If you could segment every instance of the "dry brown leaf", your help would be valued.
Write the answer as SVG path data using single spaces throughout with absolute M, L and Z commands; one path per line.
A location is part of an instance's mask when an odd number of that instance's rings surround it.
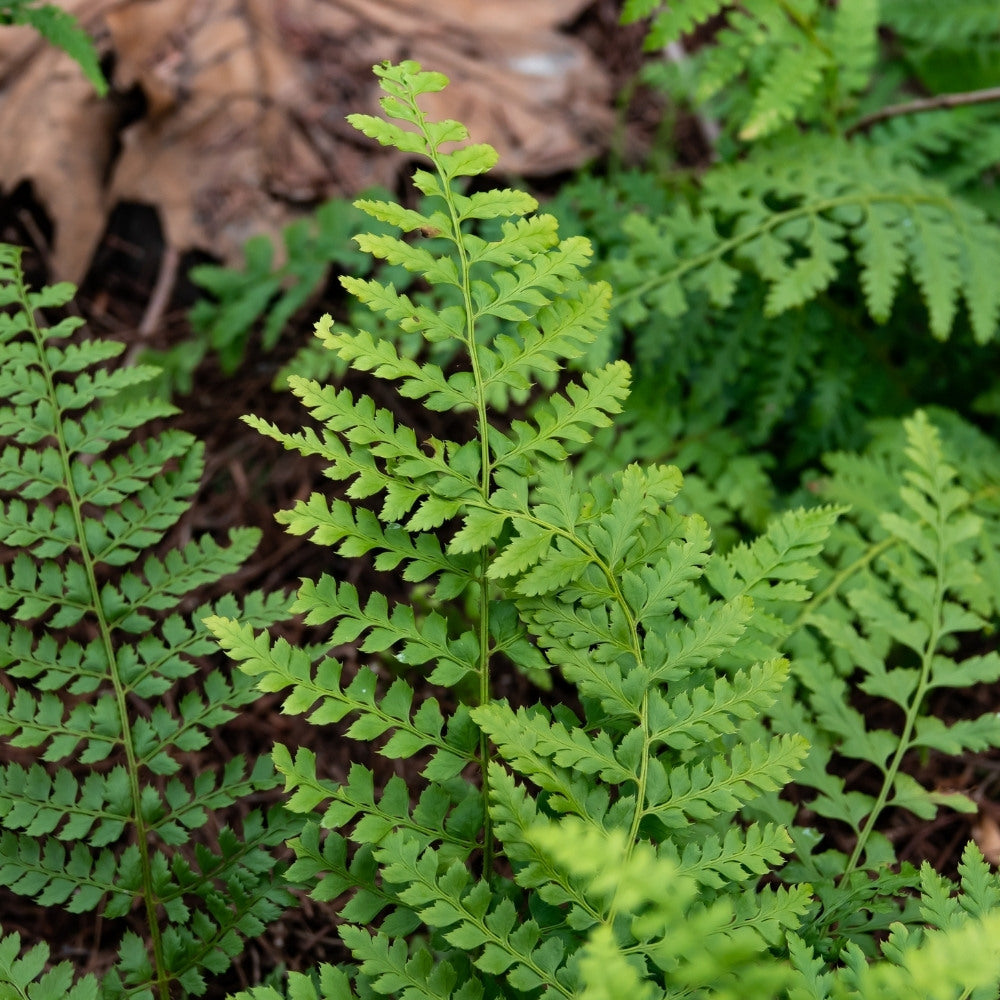
M 1000 865 L 1000 824 L 991 813 L 982 812 L 972 826 L 972 835 L 976 844 L 986 860 L 995 867 Z
M 230 263 L 239 259 L 244 241 L 258 231 L 276 235 L 291 218 L 316 201 L 394 180 L 400 161 L 353 133 L 343 120 L 350 111 L 377 111 L 378 90 L 369 68 L 378 61 L 412 58 L 451 77 L 452 87 L 427 101 L 431 114 L 462 119 L 476 138 L 498 147 L 501 168 L 511 174 L 538 175 L 576 166 L 604 149 L 612 128 L 610 83 L 605 72 L 581 42 L 557 31 L 587 8 L 589 0 L 440 0 L 292 0 L 79 0 L 65 4 L 92 30 L 104 24 L 115 61 L 113 84 L 120 92 L 139 87 L 147 105 L 144 115 L 117 135 L 112 105 L 99 102 L 67 57 L 37 43 L 14 74 L 14 58 L 0 48 L 0 126 L 23 141 L 26 155 L 0 152 L 0 183 L 5 189 L 28 177 L 58 226 L 53 262 L 59 277 L 80 279 L 112 206 L 119 201 L 145 202 L 158 210 L 168 246 L 176 250 L 203 249 Z M 117 158 L 109 171 L 111 152 L 121 140 Z

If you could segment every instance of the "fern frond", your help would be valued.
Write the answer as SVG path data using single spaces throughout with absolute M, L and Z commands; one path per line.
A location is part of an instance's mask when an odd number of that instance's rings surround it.
M 892 805 L 932 819 L 942 806 L 969 812 L 975 808 L 963 794 L 928 790 L 901 769 L 903 757 L 913 747 L 951 755 L 998 745 L 1000 728 L 993 714 L 946 724 L 926 713 L 926 694 L 937 687 L 960 687 L 1000 675 L 1000 660 L 992 653 L 969 657 L 967 667 L 946 652 L 959 637 L 977 634 L 986 622 L 978 611 L 984 584 L 976 570 L 985 522 L 993 538 L 994 504 L 982 508 L 989 522 L 971 511 L 972 495 L 958 480 L 959 470 L 946 460 L 940 433 L 922 412 L 904 423 L 906 461 L 893 484 L 887 477 L 875 493 L 889 509 L 862 511 L 858 518 L 863 531 L 845 533 L 841 551 L 842 569 L 829 575 L 821 597 L 802 616 L 831 647 L 845 652 L 844 672 L 861 671 L 857 684 L 869 695 L 895 702 L 904 717 L 902 734 L 870 728 L 859 712 L 850 706 L 846 676 L 839 676 L 834 665 L 821 661 L 823 647 L 795 637 L 796 658 L 817 728 L 806 733 L 818 748 L 800 779 L 820 792 L 811 807 L 822 814 L 846 819 L 857 833 L 857 843 L 846 870 L 851 871 L 870 849 L 878 854 L 874 832 L 882 811 Z M 824 773 L 819 763 L 834 752 L 869 763 L 880 776 L 881 790 L 875 797 L 846 787 L 843 780 Z M 846 480 L 879 481 L 889 471 L 871 461 L 834 463 Z
M 709 102 L 727 88 L 733 89 L 728 110 L 734 121 L 739 121 L 739 138 L 750 142 L 774 134 L 798 118 L 810 120 L 823 116 L 822 101 L 834 98 L 832 112 L 867 86 L 876 54 L 878 6 L 873 0 L 852 0 L 834 7 L 823 2 L 787 3 L 782 0 L 761 0 L 730 8 L 715 0 L 686 0 L 682 2 L 626 4 L 622 19 L 628 23 L 653 14 L 645 42 L 650 49 L 677 44 L 682 35 L 707 26 L 721 13 L 723 24 L 715 33 L 712 45 L 693 54 L 691 95 L 699 103 Z M 741 78 L 739 92 L 733 86 Z
M 16 933 L 5 935 L 0 925 L 0 996 L 10 1000 L 97 1000 L 100 995 L 98 981 L 92 974 L 75 980 L 71 962 L 61 962 L 53 967 L 50 961 L 50 948 L 46 943 L 38 944 L 22 955 L 20 936 Z
M 1000 305 L 1000 293 L 985 274 L 983 261 L 1000 261 L 1000 236 L 977 209 L 951 194 L 945 187 L 893 162 L 884 151 L 857 142 L 850 144 L 814 136 L 791 158 L 778 149 L 758 153 L 742 163 L 713 171 L 706 177 L 699 216 L 692 218 L 686 209 L 659 220 L 630 219 L 627 227 L 635 242 L 628 256 L 611 267 L 620 296 L 617 304 L 632 323 L 654 308 L 674 316 L 687 309 L 687 292 L 706 269 L 730 260 L 758 274 L 769 287 L 764 312 L 773 316 L 806 303 L 830 286 L 847 254 L 845 244 L 855 244 L 866 302 L 873 319 L 884 320 L 897 294 L 899 278 L 907 270 L 912 274 L 928 307 L 931 333 L 945 339 L 953 327 L 959 296 L 964 299 L 977 341 L 984 344 L 994 336 Z M 732 299 L 728 284 L 718 289 L 711 283 L 705 286 L 713 304 L 726 308 Z M 731 235 L 711 235 L 724 226 Z
M 192 594 L 240 568 L 257 544 L 258 532 L 234 531 L 227 546 L 206 538 L 172 550 L 164 546 L 165 535 L 187 511 L 202 471 L 201 449 L 190 436 L 169 430 L 126 447 L 122 442 L 147 420 L 173 412 L 155 401 L 145 408 L 124 400 L 156 375 L 151 368 L 107 369 L 122 347 L 99 341 L 66 342 L 78 323 L 41 324 L 37 310 L 67 302 L 71 286 L 32 292 L 24 283 L 18 249 L 0 249 L 0 286 L 9 309 L 0 319 L 0 434 L 4 436 L 0 474 L 0 524 L 14 557 L 0 569 L 0 606 L 7 611 L 0 664 L 10 684 L 0 695 L 0 731 L 9 745 L 34 748 L 42 764 L 0 763 L 0 866 L 7 885 L 42 904 L 119 919 L 140 901 L 149 938 L 124 937 L 117 965 L 101 990 L 120 980 L 165 998 L 172 979 L 192 993 L 205 991 L 201 970 L 222 971 L 248 934 L 275 918 L 291 897 L 270 882 L 271 851 L 292 829 L 275 813 L 269 826 L 249 815 L 244 831 L 255 838 L 253 866 L 242 867 L 241 848 L 223 846 L 225 862 L 177 886 L 186 856 L 180 852 L 208 815 L 276 784 L 266 759 L 249 768 L 239 759 L 189 781 L 175 776 L 160 786 L 152 777 L 179 773 L 181 755 L 204 747 L 213 732 L 257 696 L 248 677 L 210 673 L 181 695 L 176 684 L 198 670 L 191 658 L 209 652 L 206 628 L 187 611 Z M 224 598 L 219 610 L 240 607 L 264 626 L 284 612 L 287 601 L 250 594 L 244 604 Z M 223 917 L 207 885 L 217 876 L 235 896 L 232 919 Z M 209 916 L 175 903 L 176 893 L 202 895 Z
M 103 98 L 107 93 L 108 85 L 101 69 L 98 53 L 93 40 L 80 25 L 73 15 L 54 4 L 42 3 L 37 0 L 5 0 L 0 10 L 0 25 L 29 25 L 51 43 L 64 51 L 76 62 L 99 95 Z

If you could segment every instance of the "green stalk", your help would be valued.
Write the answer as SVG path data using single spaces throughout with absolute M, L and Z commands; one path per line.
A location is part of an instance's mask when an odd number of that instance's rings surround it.
M 943 608 L 945 595 L 944 574 L 944 554 L 941 543 L 943 535 L 943 515 L 938 507 L 936 531 L 938 546 L 932 623 L 926 644 L 922 652 L 918 684 L 906 711 L 904 726 L 894 754 L 885 774 L 883 783 L 875 803 L 858 835 L 854 849 L 840 878 L 841 884 L 857 866 L 873 830 L 885 807 L 906 752 L 910 749 L 912 737 L 924 698 L 929 690 L 934 656 L 943 631 Z
M 118 710 L 122 732 L 121 742 L 125 753 L 132 806 L 132 816 L 142 868 L 141 893 L 151 940 L 156 973 L 155 984 L 160 1000 L 169 1000 L 169 976 L 157 909 L 157 898 L 153 882 L 149 843 L 149 831 L 141 810 L 141 788 L 139 782 L 139 767 L 129 723 L 128 692 L 118 673 L 116 653 L 110 626 L 102 610 L 94 559 L 87 546 L 82 511 L 82 502 L 73 484 L 71 456 L 61 431 L 57 429 L 55 436 L 62 467 L 64 487 L 75 524 L 80 556 L 87 578 L 91 596 L 91 604 L 95 614 Z M 17 290 L 19 300 L 24 304 L 28 324 L 41 358 L 45 358 L 44 339 L 28 304 L 29 299 L 22 272 L 17 268 Z M 41 367 L 52 412 L 58 416 L 60 411 L 51 371 L 44 362 Z
M 451 238 L 457 250 L 461 291 L 465 315 L 466 347 L 469 355 L 476 392 L 476 424 L 480 447 L 480 468 L 479 493 L 484 504 L 488 504 L 492 483 L 492 467 L 488 437 L 489 421 L 476 337 L 476 313 L 471 292 L 471 269 L 463 242 L 460 218 L 454 199 L 451 184 L 438 158 L 438 150 L 432 143 L 425 125 L 426 117 L 415 101 L 411 99 L 410 104 L 425 140 L 428 154 L 438 174 L 451 223 Z M 489 617 L 489 556 L 485 549 L 481 556 L 478 577 L 478 641 L 479 705 L 488 705 L 491 700 Z M 483 805 L 483 876 L 492 881 L 495 851 L 495 835 L 489 807 L 490 794 L 489 767 L 491 760 L 489 740 L 484 732 L 479 733 L 479 751 Z

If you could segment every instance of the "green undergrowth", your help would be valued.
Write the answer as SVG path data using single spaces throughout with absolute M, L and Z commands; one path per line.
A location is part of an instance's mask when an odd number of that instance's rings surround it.
M 624 170 L 616 159 L 564 184 L 547 206 L 567 235 L 585 236 L 596 249 L 586 275 L 613 286 L 610 320 L 575 366 L 624 358 L 632 367 L 633 391 L 613 429 L 602 432 L 588 458 L 594 463 L 671 462 L 683 469 L 724 545 L 744 531 L 758 531 L 827 450 L 863 447 L 871 420 L 939 404 L 993 428 L 1000 403 L 981 371 L 1000 362 L 996 333 L 1000 305 L 1000 210 L 994 173 L 1000 150 L 1000 102 L 993 100 L 1000 43 L 990 2 L 954 4 L 945 17 L 935 4 L 881 0 L 763 0 L 735 8 L 712 0 L 630 0 L 622 6 L 624 21 L 647 18 L 648 59 L 638 82 L 663 91 L 670 117 L 683 113 L 703 127 L 709 161 L 695 170 L 683 168 L 669 133 L 659 137 L 645 164 Z M 447 285 L 417 285 L 401 267 L 348 252 L 337 242 L 351 210 L 327 205 L 312 224 L 298 223 L 285 239 L 288 264 L 275 265 L 265 241 L 249 244 L 244 270 L 206 269 L 204 287 L 212 294 L 195 308 L 195 342 L 177 350 L 192 359 L 214 342 L 228 366 L 238 364 L 255 329 L 267 350 L 283 335 L 283 324 L 337 257 L 336 267 L 392 284 L 430 308 L 454 305 Z M 362 304 L 344 305 L 331 296 L 337 318 L 395 343 L 407 357 L 448 365 L 448 344 L 426 345 Z M 277 382 L 293 370 L 322 379 L 343 374 L 343 365 L 312 343 L 300 348 Z M 906 111 L 917 93 L 943 102 L 939 108 Z M 489 220 L 476 220 L 481 235 L 494 240 Z M 422 212 L 419 194 L 407 204 Z M 737 459 L 740 475 L 726 473 Z

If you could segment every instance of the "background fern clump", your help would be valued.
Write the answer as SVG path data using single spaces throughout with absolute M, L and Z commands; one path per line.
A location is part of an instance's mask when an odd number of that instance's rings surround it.
M 631 0 L 623 6 L 625 21 L 650 17 L 647 46 L 660 52 L 644 69 L 643 79 L 696 117 L 713 161 L 697 172 L 680 170 L 668 145 L 646 166 L 570 183 L 559 192 L 553 210 L 565 224 L 596 239 L 594 277 L 610 279 L 616 294 L 605 351 L 634 361 L 635 392 L 624 417 L 633 458 L 681 461 L 682 469 L 710 477 L 720 427 L 736 437 L 735 452 L 756 458 L 761 472 L 777 461 L 779 490 L 787 492 L 826 449 L 862 447 L 871 418 L 904 415 L 927 403 L 996 413 L 995 398 L 979 373 L 998 359 L 995 337 L 1000 301 L 994 276 L 1000 263 L 994 171 L 1000 134 L 997 103 L 986 103 L 996 84 L 997 37 L 993 5 L 970 3 L 943 12 L 934 5 L 853 0 L 837 3 L 768 0 L 736 6 L 698 0 L 668 4 Z M 757 530 L 760 523 L 745 519 L 740 497 L 719 523 Z M 914 86 L 931 96 L 961 100 L 912 109 Z M 674 448 L 674 439 L 696 443 L 708 432 L 707 447 Z M 657 438 L 646 430 L 667 424 L 677 433 Z M 626 456 L 629 443 L 618 441 L 615 454 Z M 729 507 L 725 488 L 713 500 Z
M 42 944 L 17 961 L 18 937 L 0 937 L 0 995 L 13 998 L 166 997 L 204 992 L 204 974 L 222 972 L 241 947 L 292 900 L 276 873 L 273 851 L 296 827 L 290 816 L 249 811 L 236 829 L 222 825 L 232 803 L 275 785 L 267 758 L 190 771 L 179 763 L 207 745 L 213 733 L 257 697 L 246 677 L 217 670 L 199 676 L 197 661 L 214 650 L 201 620 L 210 613 L 238 613 L 263 626 L 285 612 L 285 599 L 252 593 L 198 604 L 197 591 L 238 570 L 257 545 L 256 530 L 234 530 L 224 545 L 209 536 L 172 547 L 164 543 L 199 487 L 202 448 L 188 433 L 144 430 L 150 421 L 170 415 L 172 407 L 137 394 L 156 369 L 109 367 L 124 345 L 72 336 L 81 322 L 71 316 L 46 327 L 41 313 L 66 305 L 74 289 L 66 284 L 32 292 L 24 283 L 19 249 L 3 246 L 0 257 L 0 414 L 0 534 L 14 558 L 0 568 L 0 747 L 0 881 L 39 904 L 119 927 L 118 961 L 99 982 L 91 975 L 76 981 L 66 961 L 43 972 L 50 954 Z

